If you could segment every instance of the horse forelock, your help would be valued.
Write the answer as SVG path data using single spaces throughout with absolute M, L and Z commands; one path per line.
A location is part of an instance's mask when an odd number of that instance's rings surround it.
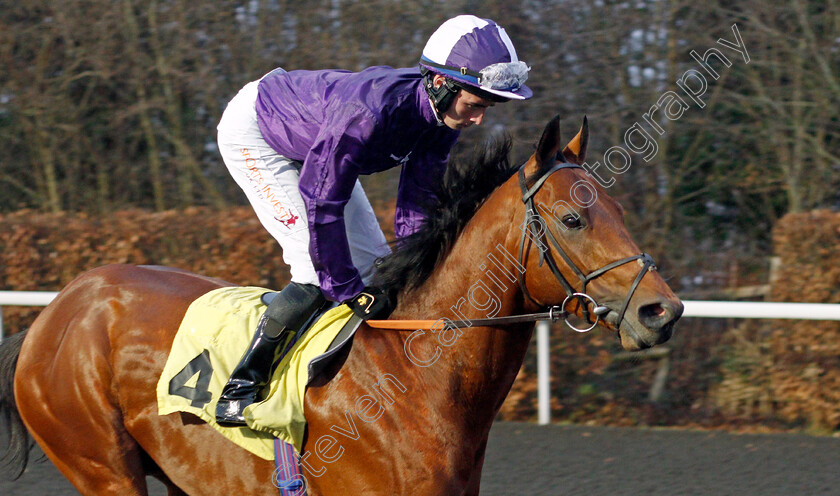
M 429 213 L 418 231 L 396 242 L 394 252 L 384 258 L 378 266 L 373 283 L 393 296 L 404 290 L 416 289 L 427 279 L 449 252 L 458 236 L 484 201 L 517 170 L 510 165 L 509 157 L 511 146 L 510 136 L 504 135 L 493 140 L 484 147 L 477 147 L 472 158 L 464 162 L 450 162 L 441 182 L 431 185 L 436 201 L 423 207 Z

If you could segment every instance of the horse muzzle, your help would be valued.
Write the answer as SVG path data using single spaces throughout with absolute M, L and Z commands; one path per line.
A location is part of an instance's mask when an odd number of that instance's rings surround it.
M 684 307 L 681 301 L 677 299 L 673 301 L 669 300 L 657 301 L 640 305 L 634 313 L 634 318 L 627 318 L 632 316 L 627 314 L 621 323 L 615 322 L 618 317 L 617 313 L 612 311 L 604 318 L 607 322 L 616 326 L 623 347 L 628 350 L 636 350 L 645 349 L 666 342 L 672 337 L 675 325 L 683 313 Z

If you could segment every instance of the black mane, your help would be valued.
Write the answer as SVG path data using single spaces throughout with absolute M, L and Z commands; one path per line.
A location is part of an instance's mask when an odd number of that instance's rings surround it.
M 427 280 L 437 265 L 448 253 L 461 231 L 487 197 L 517 170 L 509 164 L 511 141 L 510 136 L 503 136 L 494 140 L 485 147 L 476 149 L 474 158 L 465 164 L 450 162 L 441 183 L 432 185 L 437 201 L 425 209 L 429 214 L 421 227 L 417 232 L 398 241 L 394 252 L 379 261 L 373 284 L 393 296 L 404 290 L 415 289 Z

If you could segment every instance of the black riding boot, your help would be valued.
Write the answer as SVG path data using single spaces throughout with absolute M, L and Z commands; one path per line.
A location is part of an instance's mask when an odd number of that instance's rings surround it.
M 243 413 L 244 408 L 257 401 L 257 394 L 269 381 L 273 371 L 272 367 L 279 346 L 287 342 L 289 337 L 298 331 L 326 301 L 318 286 L 291 282 L 269 304 L 258 324 L 253 340 L 239 363 L 234 369 L 222 392 L 216 408 L 216 419 L 218 424 L 224 426 L 242 426 L 246 425 Z

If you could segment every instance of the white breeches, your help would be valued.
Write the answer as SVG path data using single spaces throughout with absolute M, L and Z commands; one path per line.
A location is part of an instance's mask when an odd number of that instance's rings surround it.
M 305 206 L 298 187 L 301 163 L 280 155 L 267 144 L 260 133 L 255 108 L 258 80 L 246 85 L 229 103 L 217 128 L 219 150 L 231 175 L 244 192 L 262 224 L 282 247 L 283 259 L 291 268 L 291 280 L 298 283 L 320 285 L 311 260 L 309 249 L 309 234 Z M 390 250 L 371 206 L 358 179 L 344 212 L 345 224 L 353 264 L 359 271 L 365 283 L 369 285 L 376 259 L 388 254 Z

